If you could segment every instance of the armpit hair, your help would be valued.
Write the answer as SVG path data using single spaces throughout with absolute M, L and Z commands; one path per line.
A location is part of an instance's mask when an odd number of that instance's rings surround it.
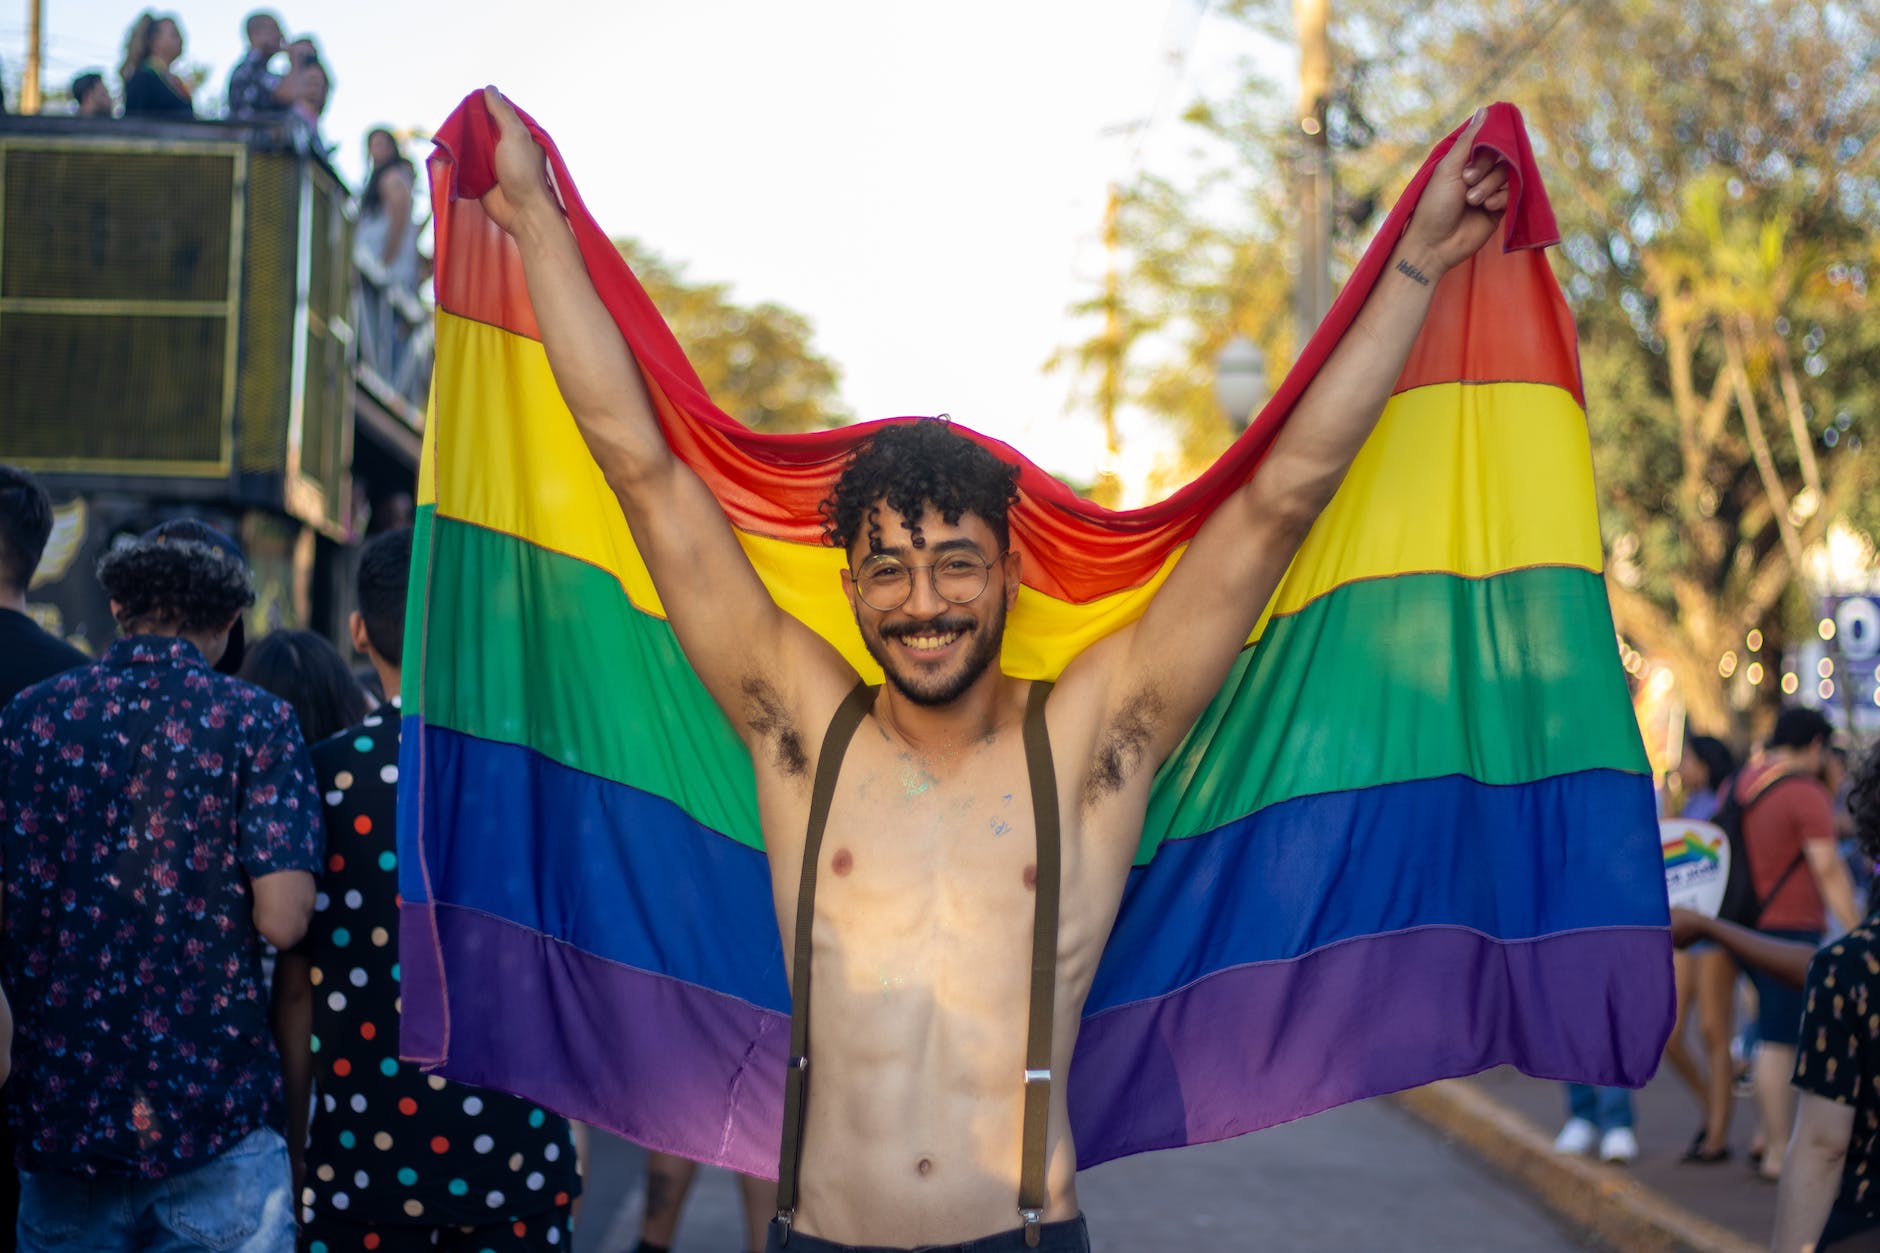
M 768 745 L 771 765 L 786 776 L 807 776 L 808 762 L 801 735 L 775 686 L 764 678 L 753 675 L 742 680 L 741 690 L 745 699 L 745 716 L 747 724 L 756 735 Z
M 1120 790 L 1146 765 L 1150 743 L 1166 714 L 1166 700 L 1158 688 L 1152 685 L 1140 689 L 1128 698 L 1099 733 L 1090 771 L 1083 790 L 1083 804 L 1090 808 Z

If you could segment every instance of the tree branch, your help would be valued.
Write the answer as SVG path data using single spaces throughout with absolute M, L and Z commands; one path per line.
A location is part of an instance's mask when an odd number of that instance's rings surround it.
M 1787 342 L 1781 335 L 1772 335 L 1773 353 L 1781 383 L 1781 392 L 1793 437 L 1796 443 L 1804 485 L 1813 493 L 1818 506 L 1822 503 L 1823 487 L 1818 463 L 1813 447 L 1813 439 L 1807 425 L 1804 407 Z
M 1790 500 L 1775 465 L 1743 361 L 1742 346 L 1734 329 L 1726 322 L 1723 328 L 1727 364 L 1739 410 L 1742 414 L 1757 468 L 1776 523 L 1793 569 L 1803 568 L 1802 544 L 1790 518 Z

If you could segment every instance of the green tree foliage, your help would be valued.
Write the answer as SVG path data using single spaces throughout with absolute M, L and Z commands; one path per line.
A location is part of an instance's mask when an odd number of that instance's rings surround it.
M 1615 614 L 1626 637 L 1669 662 L 1698 729 L 1743 733 L 1752 705 L 1776 699 L 1774 667 L 1751 689 L 1744 638 L 1760 628 L 1767 658 L 1814 616 L 1799 588 L 1804 557 L 1837 521 L 1874 533 L 1880 342 L 1869 286 L 1880 277 L 1880 18 L 1873 7 L 1834 0 L 1528 0 L 1336 1 L 1332 7 L 1335 80 L 1327 118 L 1337 166 L 1340 258 L 1349 265 L 1428 148 L 1480 103 L 1505 98 L 1521 105 L 1564 237 L 1553 261 L 1578 319 Z M 1244 189 L 1239 226 L 1202 225 L 1191 208 L 1207 199 L 1147 184 L 1129 203 L 1138 210 L 1124 305 L 1149 312 L 1124 324 L 1171 334 L 1161 310 L 1179 310 L 1177 359 L 1192 377 L 1188 391 L 1168 387 L 1169 366 L 1138 371 L 1131 394 L 1193 440 L 1192 391 L 1204 382 L 1211 349 L 1237 324 L 1283 361 L 1284 299 L 1233 268 L 1239 262 L 1276 272 L 1292 227 L 1285 192 L 1291 107 L 1255 81 L 1228 101 L 1198 104 L 1191 116 L 1232 153 L 1216 180 Z M 1205 281 L 1149 264 L 1158 244 L 1215 238 L 1217 251 L 1185 254 L 1196 266 L 1229 261 Z M 1290 6 L 1275 0 L 1246 0 L 1229 8 L 1252 25 L 1289 39 Z M 1236 304 L 1240 294 L 1271 303 L 1265 314 Z
M 851 420 L 838 402 L 839 367 L 812 348 L 813 327 L 804 315 L 776 303 L 741 306 L 729 300 L 727 284 L 687 282 L 681 267 L 667 261 L 635 240 L 621 239 L 614 242 L 673 331 L 713 400 L 724 410 L 757 431 L 794 432 L 835 426 Z

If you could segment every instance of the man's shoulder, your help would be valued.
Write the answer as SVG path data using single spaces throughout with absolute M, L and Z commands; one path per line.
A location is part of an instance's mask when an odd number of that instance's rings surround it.
M 1823 981 L 1831 977 L 1838 988 L 1862 984 L 1871 986 L 1880 981 L 1880 914 L 1871 915 L 1859 925 L 1818 950 L 1810 963 L 1809 977 L 1811 981 Z
M 73 666 L 55 671 L 24 686 L 9 700 L 0 703 L 0 722 L 11 724 L 54 709 L 63 709 L 69 705 L 74 696 L 97 686 L 96 674 L 101 668 L 99 663 L 81 656 L 81 660 Z
M 92 659 L 70 644 L 40 627 L 25 615 L 11 611 L 0 611 L 0 706 L 42 682 L 76 668 L 90 664 Z
M 1745 770 L 1735 790 L 1737 803 L 1747 811 L 1762 812 L 1778 812 L 1795 809 L 1829 808 L 1832 804 L 1832 798 L 1825 785 L 1817 776 L 1781 763 Z
M 298 721 L 291 704 L 268 690 L 243 679 L 211 670 L 205 671 L 197 670 L 195 674 L 203 676 L 215 698 L 240 709 L 255 720 L 252 724 L 238 721 L 235 725 L 239 731 L 257 730 L 271 735 L 283 726 L 298 727 Z

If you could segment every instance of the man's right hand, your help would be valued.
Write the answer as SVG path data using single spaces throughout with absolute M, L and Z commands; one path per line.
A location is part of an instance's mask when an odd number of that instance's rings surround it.
M 1705 916 L 1683 908 L 1673 908 L 1670 912 L 1670 921 L 1672 940 L 1675 947 L 1683 948 L 1708 936 L 1710 920 Z
M 543 205 L 555 205 L 546 173 L 546 155 L 508 101 L 494 86 L 485 86 L 483 97 L 498 130 L 498 142 L 493 161 L 496 182 L 483 196 L 481 202 L 486 215 L 502 229 L 513 236 L 524 214 L 536 211 Z

